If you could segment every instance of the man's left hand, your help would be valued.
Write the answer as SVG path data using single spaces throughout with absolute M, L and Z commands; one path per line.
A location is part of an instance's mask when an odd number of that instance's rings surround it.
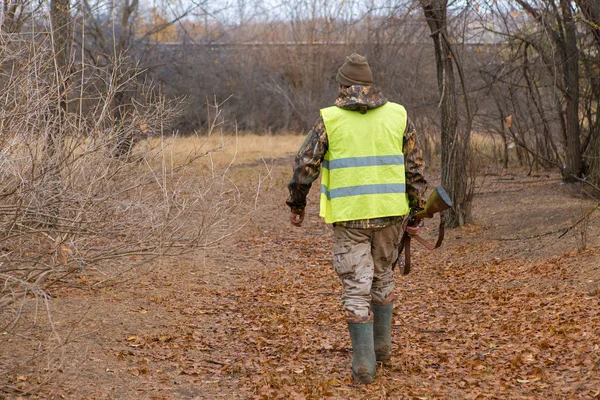
M 423 221 L 422 220 L 415 226 L 410 226 L 408 225 L 409 217 L 405 218 L 402 224 L 402 231 L 406 231 L 410 237 L 419 236 L 419 234 L 420 230 L 423 225 Z
M 292 225 L 299 227 L 301 227 L 302 223 L 303 223 L 305 214 L 302 210 L 300 214 L 295 214 L 297 213 L 290 212 L 290 221 Z
M 421 228 L 422 227 L 418 225 L 416 226 L 408 226 L 406 227 L 406 231 L 410 237 L 418 236 Z

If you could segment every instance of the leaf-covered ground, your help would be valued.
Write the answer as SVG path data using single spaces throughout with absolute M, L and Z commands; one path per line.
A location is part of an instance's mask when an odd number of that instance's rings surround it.
M 317 218 L 317 193 L 311 192 L 307 220 L 303 229 L 291 227 L 284 203 L 290 168 L 288 160 L 275 163 L 270 189 L 262 192 L 261 211 L 240 233 L 215 250 L 163 262 L 159 267 L 123 284 L 94 291 L 61 288 L 54 293 L 53 321 L 65 345 L 57 347 L 53 332 L 32 325 L 26 338 L 4 333 L 1 344 L 0 363 L 21 365 L 2 378 L 0 397 L 104 399 L 211 399 L 215 398 L 274 399 L 591 399 L 600 397 L 600 211 L 559 237 L 595 205 L 551 175 L 525 177 L 521 172 L 489 174 L 481 182 L 474 208 L 476 225 L 448 231 L 443 248 L 430 252 L 413 245 L 413 270 L 409 276 L 396 275 L 397 293 L 393 323 L 393 360 L 379 367 L 374 385 L 354 386 L 350 378 L 351 347 L 340 303 L 341 287 L 331 267 L 332 231 Z M 244 174 L 255 167 L 246 164 Z

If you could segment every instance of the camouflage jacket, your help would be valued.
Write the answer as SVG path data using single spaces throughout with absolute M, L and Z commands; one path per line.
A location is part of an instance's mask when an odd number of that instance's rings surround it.
M 307 196 L 312 184 L 320 174 L 320 166 L 328 149 L 328 139 L 325 125 L 323 119 L 319 117 L 305 139 L 296 156 L 293 171 L 293 176 L 288 185 L 290 196 L 286 203 L 294 213 L 299 213 L 305 209 Z M 427 183 L 423 175 L 424 163 L 422 159 L 422 152 L 416 142 L 416 133 L 413 123 L 408 119 L 403 141 L 403 150 L 405 162 L 406 185 L 409 202 L 411 209 L 418 209 L 423 207 L 422 197 L 427 187 Z M 378 108 L 385 104 L 387 100 L 380 90 L 373 86 L 354 85 L 342 90 L 333 105 L 345 109 L 365 113 L 370 109 Z M 402 219 L 402 215 L 366 220 L 338 222 L 337 225 L 343 225 L 350 228 L 359 228 L 364 229 L 388 226 Z

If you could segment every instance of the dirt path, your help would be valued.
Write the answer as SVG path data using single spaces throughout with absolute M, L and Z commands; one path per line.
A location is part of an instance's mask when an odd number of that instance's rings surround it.
M 392 362 L 380 368 L 374 384 L 363 388 L 351 384 L 349 371 L 351 348 L 340 304 L 340 285 L 330 267 L 332 233 L 317 217 L 317 193 L 312 192 L 304 229 L 291 228 L 287 221 L 285 185 L 290 167 L 279 159 L 272 173 L 272 187 L 260 198 L 264 210 L 242 232 L 210 252 L 167 261 L 127 283 L 90 292 L 62 288 L 53 293 L 53 321 L 65 345 L 56 348 L 55 334 L 39 325 L 27 327 L 28 337 L 2 334 L 0 363 L 11 366 L 10 373 L 2 378 L 0 398 L 150 399 L 279 398 L 327 398 L 459 399 L 476 398 L 587 399 L 600 397 L 600 212 L 593 213 L 584 236 L 580 224 L 558 240 L 560 234 L 596 203 L 575 197 L 555 176 L 488 175 L 475 201 L 476 225 L 448 232 L 444 247 L 432 254 L 416 247 L 414 257 L 417 263 L 409 277 L 396 276 L 398 301 L 395 307 Z M 578 251 L 585 237 L 587 250 Z

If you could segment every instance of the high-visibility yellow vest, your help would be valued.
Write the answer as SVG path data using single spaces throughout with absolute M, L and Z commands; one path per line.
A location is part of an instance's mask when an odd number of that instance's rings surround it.
M 403 215 L 409 214 L 409 202 L 406 194 L 404 157 L 402 149 L 407 120 L 406 110 L 401 105 L 389 102 L 378 108 L 370 110 L 365 114 L 333 106 L 321 110 L 328 137 L 328 149 L 322 164 L 320 208 L 320 215 L 328 223 Z

